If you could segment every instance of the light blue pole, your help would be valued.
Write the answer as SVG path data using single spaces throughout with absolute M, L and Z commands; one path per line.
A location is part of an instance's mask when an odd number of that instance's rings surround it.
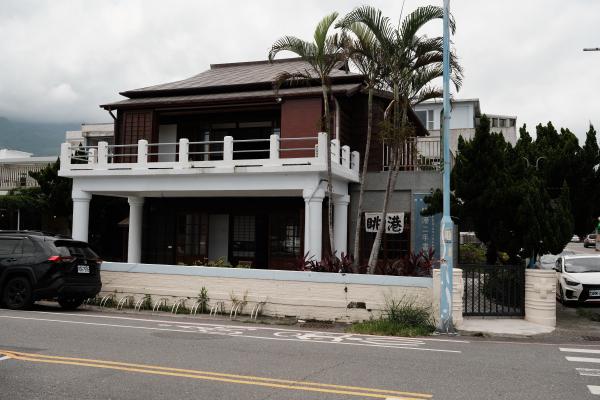
M 440 245 L 441 249 L 440 260 L 440 281 L 441 285 L 440 302 L 440 321 L 437 329 L 439 333 L 455 333 L 452 317 L 453 260 L 453 236 L 454 228 L 452 220 L 450 216 L 450 179 L 451 165 L 449 145 L 450 139 L 450 123 L 451 119 L 450 96 L 450 61 L 449 44 L 450 40 L 449 23 L 449 0 L 444 0 L 443 35 L 443 158 L 444 162 L 443 175 L 443 217 L 441 223 L 441 238 Z

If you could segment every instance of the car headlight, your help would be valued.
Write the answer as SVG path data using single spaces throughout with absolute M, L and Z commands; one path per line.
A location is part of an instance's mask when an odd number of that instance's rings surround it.
M 572 280 L 565 279 L 565 283 L 570 286 L 576 286 L 580 285 L 580 283 L 575 281 L 570 281 Z

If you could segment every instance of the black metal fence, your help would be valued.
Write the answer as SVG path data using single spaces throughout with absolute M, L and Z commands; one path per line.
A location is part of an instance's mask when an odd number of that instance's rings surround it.
M 525 284 L 525 267 L 520 265 L 461 265 L 464 281 L 463 315 L 468 316 L 524 316 Z

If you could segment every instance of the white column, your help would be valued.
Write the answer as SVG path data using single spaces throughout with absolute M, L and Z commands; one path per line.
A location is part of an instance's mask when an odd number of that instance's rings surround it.
M 333 200 L 334 214 L 334 244 L 337 257 L 341 257 L 341 253 L 347 254 L 348 226 L 348 206 L 351 198 L 347 195 L 341 196 L 334 196 Z
M 141 262 L 142 232 L 143 206 L 145 198 L 141 197 L 129 196 L 128 201 L 130 207 L 129 218 L 128 244 L 127 263 L 137 263 Z
M 73 239 L 81 241 L 87 242 L 88 238 L 89 212 L 89 207 L 91 198 L 91 194 L 87 192 L 77 191 L 73 191 L 72 195 L 73 207 L 72 236 Z
M 305 250 L 306 253 L 315 260 L 321 260 L 322 254 L 322 205 L 325 194 L 322 188 L 313 193 L 304 192 L 305 208 Z
M 223 142 L 223 160 L 226 161 L 232 161 L 233 159 L 233 137 L 231 136 L 225 136 Z
M 270 144 L 269 149 L 269 157 L 272 161 L 273 160 L 279 159 L 280 146 L 279 139 L 279 135 L 275 134 L 271 134 L 273 135 L 270 135 L 269 144 Z

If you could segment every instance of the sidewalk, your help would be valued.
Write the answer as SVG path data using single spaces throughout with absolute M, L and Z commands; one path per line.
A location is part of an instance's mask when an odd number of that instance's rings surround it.
M 548 334 L 553 332 L 555 328 L 530 322 L 523 319 L 495 319 L 473 318 L 465 318 L 457 327 L 461 333 L 466 335 L 481 334 L 495 336 L 511 336 L 526 337 L 544 334 Z

